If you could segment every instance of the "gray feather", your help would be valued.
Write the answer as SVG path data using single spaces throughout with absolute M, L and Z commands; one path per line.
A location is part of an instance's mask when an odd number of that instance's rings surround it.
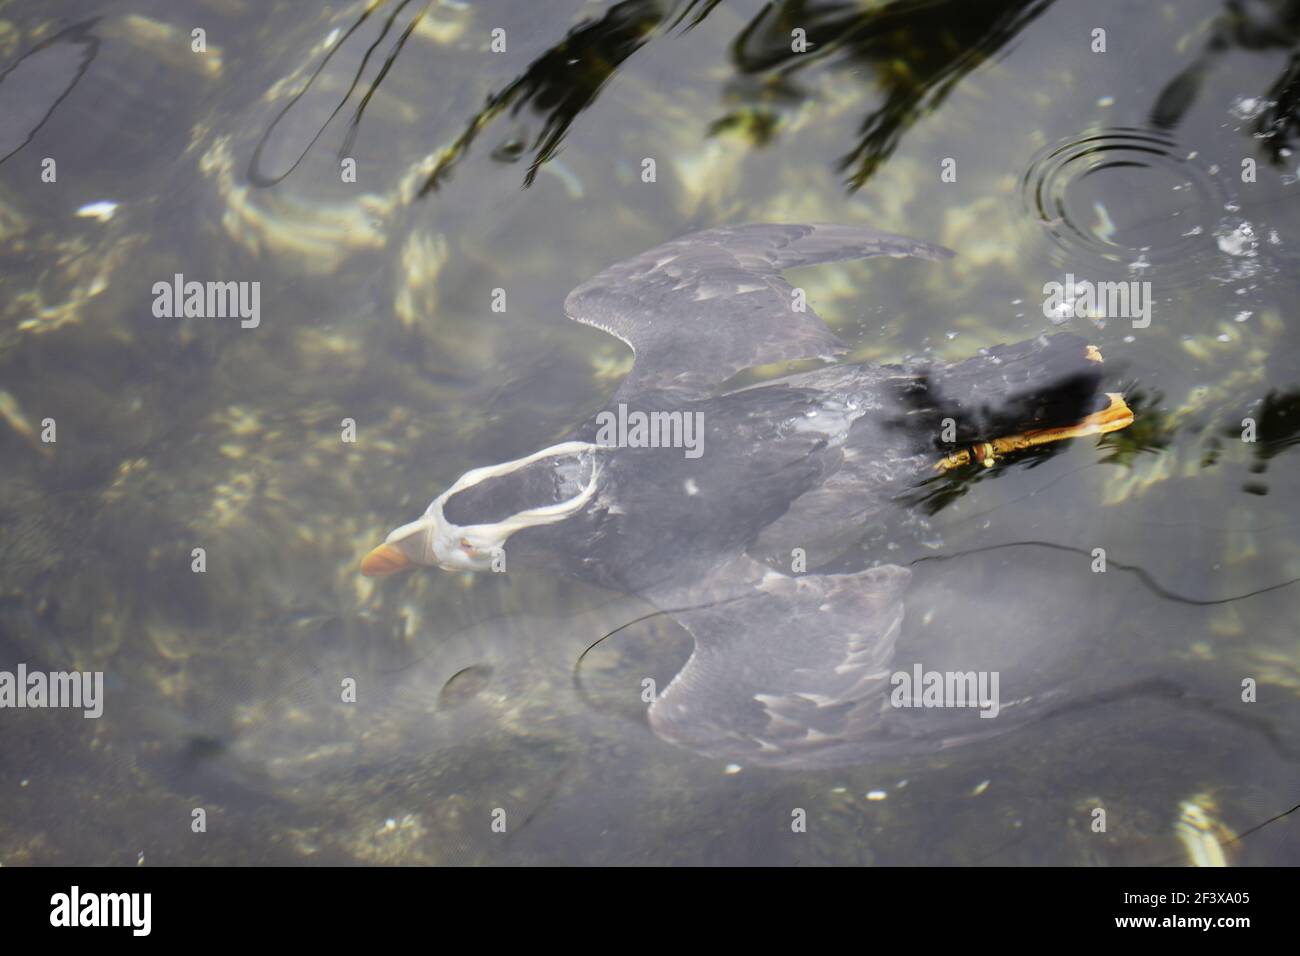
M 635 366 L 620 390 L 620 395 L 660 388 L 699 393 L 748 368 L 773 362 L 841 356 L 846 348 L 814 311 L 794 312 L 791 287 L 779 273 L 798 266 L 880 256 L 944 259 L 953 254 L 944 248 L 905 237 L 857 227 L 834 225 L 756 224 L 716 228 L 679 238 L 610 267 L 569 293 L 564 308 L 570 319 L 607 331 L 631 346 L 637 356 Z
M 888 708 L 889 668 L 903 620 L 903 597 L 911 572 L 898 566 L 882 566 L 854 574 L 788 577 L 749 559 L 739 559 L 691 594 L 673 594 L 671 600 L 697 602 L 672 614 L 695 638 L 695 649 L 687 663 L 649 709 L 650 724 L 659 737 L 711 757 L 758 765 L 810 768 L 860 761 Z

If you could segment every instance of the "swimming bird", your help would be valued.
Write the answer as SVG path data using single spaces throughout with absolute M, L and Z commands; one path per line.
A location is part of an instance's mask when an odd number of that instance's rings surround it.
M 515 460 L 469 470 L 434 499 L 422 516 L 394 531 L 362 561 L 362 573 L 375 577 L 421 564 L 462 571 L 542 569 L 642 598 L 672 616 L 694 639 L 694 653 L 647 710 L 657 736 L 710 757 L 757 765 L 808 768 L 856 763 L 890 738 L 910 745 L 912 732 L 889 726 L 891 661 L 902 625 L 909 569 L 889 563 L 843 574 L 817 570 L 885 515 L 893 500 L 917 483 L 954 468 L 986 466 L 1025 447 L 1124 428 L 1133 418 L 1120 396 L 1100 394 L 1101 355 L 1082 339 L 1064 333 L 992 348 L 956 365 L 923 360 L 887 365 L 839 363 L 744 387 L 728 384 L 740 372 L 772 363 L 816 359 L 833 363 L 848 350 L 781 274 L 793 267 L 878 256 L 946 260 L 950 250 L 903 236 L 843 225 L 752 224 L 715 228 L 678 238 L 606 269 L 567 295 L 566 314 L 621 339 L 634 351 L 635 363 L 608 405 L 559 443 Z

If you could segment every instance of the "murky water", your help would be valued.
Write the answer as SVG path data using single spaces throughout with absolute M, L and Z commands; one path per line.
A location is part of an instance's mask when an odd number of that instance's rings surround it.
M 105 714 L 0 710 L 0 863 L 455 862 L 1277 864 L 1300 859 L 1294 824 L 1268 821 L 1300 800 L 1300 549 L 1296 545 L 1300 400 L 1299 269 L 1300 5 L 1288 2 L 740 2 L 116 2 L 88 16 L 84 2 L 0 2 L 0 668 L 103 670 Z M 905 634 L 919 654 L 958 641 L 1073 684 L 1076 704 L 989 742 L 814 774 L 730 767 L 659 741 L 646 726 L 641 680 L 668 681 L 690 650 L 688 635 L 641 602 L 536 575 L 420 573 L 373 583 L 356 574 L 360 555 L 468 469 L 551 445 L 605 401 L 631 362 L 619 341 L 563 319 L 564 293 L 606 265 L 699 227 L 749 221 L 837 221 L 899 232 L 954 248 L 951 262 L 875 261 L 802 270 L 797 281 L 861 362 L 928 354 L 950 360 L 1061 327 L 1096 343 L 1138 419 L 1129 429 L 919 488 L 905 522 L 869 532 L 857 557 L 912 565 Z M 156 316 L 154 283 L 185 280 L 260 282 L 258 319 Z M 1150 323 L 1043 308 L 1045 282 L 1149 281 Z

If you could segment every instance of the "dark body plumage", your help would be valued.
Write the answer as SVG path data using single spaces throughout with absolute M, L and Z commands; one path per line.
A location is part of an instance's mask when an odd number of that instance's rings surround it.
M 982 440 L 1019 428 L 1052 426 L 1075 421 L 1092 409 L 1101 367 L 1085 359 L 1086 342 L 1072 335 L 1057 335 L 997 349 L 953 366 L 837 365 L 706 398 L 684 400 L 678 391 L 654 391 L 623 397 L 600 411 L 616 416 L 620 402 L 627 412 L 697 414 L 703 426 L 701 455 L 691 459 L 679 448 L 616 448 L 546 459 L 452 495 L 444 505 L 446 517 L 459 524 L 498 520 L 527 506 L 564 502 L 579 494 L 599 461 L 599 492 L 587 506 L 559 524 L 526 529 L 511 537 L 509 551 L 513 567 L 541 567 L 600 585 L 636 593 L 691 583 L 740 551 L 764 558 L 788 557 L 791 547 L 812 550 L 844 538 L 885 510 L 893 499 L 934 474 L 935 461 L 953 448 L 939 440 L 944 418 L 955 421 L 958 445 Z M 563 440 L 596 444 L 599 418 L 595 415 Z M 831 556 L 812 554 L 815 564 Z
M 579 426 L 562 444 L 478 475 L 471 472 L 431 505 L 426 517 L 441 534 L 445 552 L 435 561 L 449 567 L 445 546 L 474 525 L 500 529 L 509 570 L 537 568 L 640 596 L 669 613 L 695 637 L 695 654 L 649 709 L 650 724 L 660 736 L 713 757 L 787 767 L 829 766 L 860 761 L 872 753 L 943 743 L 991 727 L 967 713 L 952 720 L 914 720 L 889 707 L 888 680 L 910 571 L 888 564 L 855 573 L 822 574 L 815 569 L 885 516 L 897 496 L 933 474 L 936 461 L 955 447 L 940 440 L 945 419 L 953 420 L 956 444 L 987 440 L 1011 431 L 1071 424 L 1097 408 L 1101 369 L 1081 339 L 1062 334 L 994 348 L 959 364 L 833 365 L 747 388 L 727 390 L 725 383 L 739 371 L 777 361 L 835 357 L 846 350 L 811 309 L 800 311 L 779 271 L 798 265 L 878 255 L 944 259 L 950 252 L 915 240 L 843 226 L 759 225 L 721 228 L 679 239 L 611 267 L 569 294 L 568 316 L 616 335 L 634 349 L 637 363 L 603 412 L 697 414 L 703 437 L 698 458 L 679 447 L 611 447 L 600 445 L 601 415 Z M 808 573 L 790 573 L 794 548 L 806 552 Z M 482 554 L 460 537 L 468 555 Z
M 600 467 L 599 491 L 586 507 L 562 523 L 519 531 L 509 542 L 510 561 L 532 563 L 534 554 L 550 567 L 605 586 L 643 594 L 650 587 L 693 581 L 727 558 L 754 545 L 762 532 L 788 514 L 792 504 L 846 468 L 846 454 L 854 461 L 858 481 L 879 491 L 893 474 L 913 473 L 925 465 L 912 439 L 864 416 L 873 400 L 868 386 L 885 378 L 881 370 L 864 369 L 857 393 L 840 398 L 811 387 L 772 385 L 694 401 L 674 401 L 671 395 L 648 393 L 626 402 L 628 412 L 672 412 L 698 416 L 703 425 L 702 455 L 689 459 L 680 448 L 623 448 L 599 450 L 536 463 L 498 480 L 501 499 L 534 503 L 545 498 L 525 497 L 549 490 L 552 503 L 572 499 L 587 484 L 593 467 Z M 446 514 L 455 522 L 481 513 L 476 496 L 492 494 L 492 489 L 469 489 L 448 500 Z M 866 515 L 881 505 L 877 495 L 861 495 L 854 502 L 844 501 L 844 518 Z M 566 439 L 594 443 L 599 429 L 595 417 Z M 795 536 L 806 546 L 809 536 Z

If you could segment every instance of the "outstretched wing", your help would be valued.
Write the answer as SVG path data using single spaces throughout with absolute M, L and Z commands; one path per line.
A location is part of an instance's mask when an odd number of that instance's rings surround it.
M 693 655 L 648 711 L 651 726 L 659 737 L 708 756 L 748 764 L 799 768 L 827 767 L 859 762 L 879 732 L 889 703 L 890 664 L 903 619 L 903 595 L 912 572 L 897 566 L 883 566 L 852 574 L 787 577 L 745 557 L 727 567 L 706 587 L 673 599 L 693 602 L 672 614 L 696 639 Z
M 811 309 L 795 312 L 791 286 L 780 277 L 783 270 L 799 266 L 884 255 L 939 260 L 953 255 L 944 248 L 897 235 L 840 225 L 752 224 L 712 229 L 679 238 L 612 266 L 570 292 L 564 307 L 569 318 L 604 330 L 630 345 L 637 356 L 634 368 L 621 387 L 622 394 L 658 388 L 673 388 L 700 393 L 745 369 L 777 361 L 836 357 L 846 349 Z

